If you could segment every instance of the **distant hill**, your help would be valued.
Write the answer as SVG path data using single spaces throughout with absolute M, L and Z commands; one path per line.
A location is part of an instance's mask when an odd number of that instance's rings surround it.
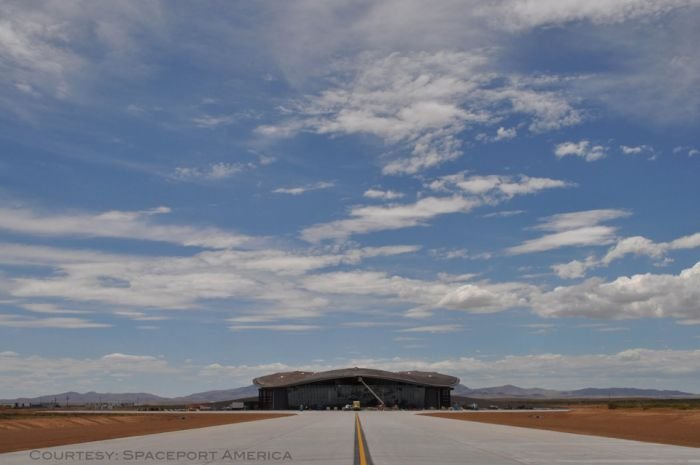
M 89 392 L 85 393 L 69 392 L 41 396 L 30 398 L 0 399 L 0 404 L 10 404 L 19 403 L 28 404 L 51 403 L 55 401 L 60 405 L 68 405 L 97 403 L 118 404 L 123 403 L 146 404 L 183 404 L 216 402 L 239 399 L 257 395 L 257 386 L 252 385 L 233 389 L 209 391 L 191 394 L 187 396 L 168 398 L 146 393 L 107 393 Z
M 220 402 L 257 396 L 257 387 L 253 385 L 231 389 L 207 391 L 174 398 L 162 397 L 148 393 L 105 393 L 89 392 L 85 393 L 67 392 L 30 398 L 2 399 L 0 404 L 11 404 L 18 403 L 29 404 L 50 403 L 56 401 L 61 405 L 100 403 L 118 404 L 123 403 L 146 404 L 183 404 Z M 511 385 L 471 389 L 461 384 L 453 391 L 453 395 L 477 399 L 556 399 L 579 398 L 680 398 L 697 397 L 699 395 L 680 391 L 628 388 L 586 388 L 577 390 L 563 391 L 535 388 L 523 388 Z
M 243 387 L 224 390 L 215 390 L 192 394 L 187 396 L 170 399 L 171 402 L 186 403 L 200 403 L 225 401 L 257 396 L 258 394 L 258 387 L 253 385 Z
M 553 399 L 576 398 L 629 398 L 633 397 L 646 398 L 671 398 L 698 397 L 698 395 L 681 391 L 628 388 L 586 388 L 577 390 L 565 391 L 551 390 L 539 388 L 522 388 L 511 385 L 472 389 L 460 384 L 455 389 L 453 394 L 473 398 L 492 398 Z
M 560 391 L 549 390 L 538 388 L 522 388 L 512 385 L 508 385 L 474 389 L 470 389 L 463 385 L 459 385 L 460 388 L 455 389 L 455 394 L 477 398 L 547 398 L 556 397 Z
M 648 389 L 626 388 L 585 388 L 579 390 L 564 392 L 568 397 L 639 397 L 662 398 L 687 397 L 697 397 L 697 395 L 685 392 L 673 390 L 660 390 Z
M 2 404 L 13 403 L 17 403 L 32 404 L 57 402 L 59 405 L 74 404 L 101 403 L 165 403 L 170 399 L 147 393 L 100 393 L 92 391 L 87 393 L 70 392 L 66 392 L 29 398 L 25 397 L 13 399 L 6 399 L 0 400 Z

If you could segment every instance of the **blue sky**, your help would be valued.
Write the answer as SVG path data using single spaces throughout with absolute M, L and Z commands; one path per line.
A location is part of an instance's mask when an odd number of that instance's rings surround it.
M 0 398 L 65 390 L 144 391 L 167 395 L 246 385 L 253 377 L 274 371 L 359 366 L 446 371 L 472 387 L 509 383 L 563 389 L 590 386 L 636 386 L 700 391 L 700 205 L 698 116 L 700 112 L 699 2 L 690 0 L 627 0 L 618 2 L 565 0 L 444 1 L 429 7 L 418 1 L 205 2 L 196 5 L 149 1 L 115 3 L 71 1 L 5 2 L 0 8 L 0 321 Z

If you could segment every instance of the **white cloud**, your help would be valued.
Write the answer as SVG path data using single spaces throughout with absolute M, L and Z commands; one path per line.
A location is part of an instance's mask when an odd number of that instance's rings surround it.
M 231 177 L 246 169 L 255 167 L 251 164 L 233 163 L 228 163 L 220 162 L 211 164 L 205 168 L 201 168 L 180 166 L 176 168 L 172 176 L 175 179 L 183 181 L 203 180 L 206 181 L 217 181 Z
M 41 213 L 25 208 L 0 208 L 0 230 L 33 235 L 60 237 L 64 236 L 85 238 L 102 237 L 169 242 L 183 245 L 210 248 L 225 248 L 243 245 L 251 240 L 248 236 L 234 234 L 214 228 L 197 228 L 188 226 L 166 225 L 157 223 L 151 218 L 171 212 L 168 207 L 160 207 L 149 210 L 137 211 L 110 211 L 94 214 L 69 212 L 61 214 Z
M 143 106 L 138 104 L 133 103 L 129 103 L 125 108 L 127 112 L 135 115 L 140 114 L 141 114 L 147 111 Z
M 353 235 L 385 230 L 392 230 L 423 225 L 432 218 L 446 214 L 467 212 L 480 205 L 479 201 L 458 196 L 448 197 L 425 197 L 411 204 L 395 204 L 384 206 L 358 206 L 350 209 L 350 218 L 312 226 L 304 229 L 301 236 L 305 240 L 311 242 L 319 242 L 326 239 L 341 240 Z
M 100 310 L 138 321 L 152 321 L 165 319 L 163 315 L 145 313 L 142 308 L 165 309 L 199 309 L 206 299 L 211 307 L 213 300 L 240 299 L 248 302 L 244 309 L 233 312 L 249 318 L 253 313 L 258 320 L 271 321 L 288 318 L 316 318 L 330 306 L 326 297 L 307 291 L 299 282 L 308 272 L 343 265 L 355 265 L 366 259 L 415 252 L 421 248 L 416 246 L 391 246 L 358 248 L 336 247 L 325 250 L 312 250 L 290 251 L 274 249 L 252 250 L 211 250 L 188 256 L 176 257 L 92 254 L 80 250 L 73 255 L 70 250 L 27 246 L 16 250 L 9 246 L 7 250 L 13 250 L 12 262 L 47 267 L 53 272 L 48 275 L 8 277 L 2 290 L 16 299 L 21 299 L 17 305 L 31 305 L 31 309 L 56 312 L 75 308 L 77 302 L 100 302 Z M 61 299 L 71 303 L 69 308 L 66 303 L 47 305 L 46 299 Z M 29 257 L 30 263 L 23 256 Z
M 690 157 L 697 156 L 695 155 L 700 155 L 700 150 L 696 149 L 695 147 L 687 146 L 678 146 L 673 149 L 673 154 L 685 153 Z
M 555 328 L 553 327 L 557 326 L 551 323 L 534 323 L 530 324 L 524 324 L 519 326 L 522 327 L 533 329 L 538 329 L 545 330 Z
M 432 249 L 429 251 L 432 257 L 440 259 L 450 260 L 455 259 L 478 260 L 487 260 L 493 257 L 490 252 L 471 252 L 467 249 L 456 249 L 440 248 L 438 249 Z
M 670 242 L 669 248 L 673 250 L 684 249 L 688 249 L 700 247 L 700 233 L 696 233 L 689 235 L 678 238 Z
M 229 178 L 247 169 L 255 167 L 250 164 L 230 163 L 219 162 L 213 163 L 204 169 L 195 167 L 176 167 L 174 172 L 172 178 L 185 181 L 196 180 L 216 181 Z
M 696 4 L 695 0 L 627 0 L 611 2 L 605 1 L 555 0 L 505 0 L 487 3 L 483 8 L 482 12 L 489 16 L 494 25 L 515 30 L 527 29 L 547 25 L 559 25 L 575 21 L 590 21 L 594 23 L 616 23 L 648 17 L 654 17 L 675 9 Z
M 360 8 L 350 0 L 338 0 L 319 7 L 318 3 L 306 0 L 275 9 L 272 27 L 275 45 L 273 51 L 285 74 L 296 83 L 317 78 L 333 59 L 340 56 L 349 61 L 357 54 L 367 50 L 388 53 L 399 51 L 407 55 L 412 51 L 464 50 L 483 54 L 483 49 L 494 50 L 483 69 L 501 71 L 509 65 L 519 68 L 533 64 L 513 61 L 513 54 L 520 56 L 523 46 L 536 43 L 533 33 L 546 35 L 545 40 L 556 40 L 560 33 L 581 39 L 557 44 L 563 53 L 614 53 L 619 66 L 614 70 L 590 66 L 579 75 L 552 85 L 553 89 L 568 90 L 567 101 L 583 108 L 598 108 L 634 119 L 680 123 L 687 127 L 697 118 L 700 69 L 695 28 L 698 12 L 698 0 L 593 0 L 453 0 L 443 1 L 438 8 L 419 0 L 386 0 L 366 3 Z M 493 123 L 523 127 L 525 122 L 508 118 Z M 491 127 L 480 127 L 482 134 L 491 133 Z
M 647 153 L 647 154 L 651 153 L 652 154 L 655 152 L 653 147 L 647 145 L 633 146 L 621 145 L 620 150 L 626 155 L 638 155 Z
M 441 275 L 437 281 L 428 281 L 389 275 L 381 272 L 355 271 L 351 272 L 333 272 L 305 277 L 303 286 L 314 292 L 374 298 L 387 305 L 399 303 L 415 305 L 404 315 L 411 318 L 428 318 L 435 309 L 445 309 L 465 311 L 471 313 L 493 313 L 511 308 L 528 306 L 527 296 L 538 290 L 531 285 L 519 283 L 491 283 L 487 281 L 464 283 L 472 280 L 475 275 L 469 274 L 459 276 Z
M 634 147 L 622 145 L 620 148 L 624 154 L 628 155 L 633 154 L 637 155 L 638 154 L 642 153 L 643 149 L 642 150 L 642 146 L 638 146 Z
M 271 164 L 277 161 L 277 158 L 273 156 L 267 155 L 259 155 L 258 157 L 258 161 L 259 165 L 264 166 L 270 165 Z
M 308 276 L 303 279 L 302 284 L 305 288 L 318 293 L 339 294 L 384 297 L 388 303 L 390 297 L 405 302 L 427 304 L 434 304 L 448 291 L 453 287 L 439 282 L 424 281 L 396 276 L 391 276 L 383 272 L 369 271 L 350 271 L 346 272 L 332 272 Z
M 361 8 L 351 9 L 357 4 L 350 0 L 339 0 L 322 6 L 313 1 L 299 1 L 274 10 L 276 21 L 273 25 L 280 30 L 276 50 L 278 60 L 285 65 L 288 72 L 294 72 L 289 68 L 311 66 L 313 57 L 326 58 L 358 50 L 432 50 L 440 48 L 481 47 L 500 45 L 499 39 L 508 38 L 520 39 L 520 33 L 538 27 L 560 25 L 574 21 L 586 21 L 596 24 L 621 23 L 625 21 L 653 18 L 677 8 L 695 4 L 694 0 L 622 0 L 613 2 L 570 0 L 459 0 L 442 2 L 437 8 L 419 0 L 388 0 L 368 3 Z M 353 12 L 351 21 L 342 13 Z M 313 17 L 318 21 L 308 21 Z
M 323 370 L 324 365 L 316 364 L 306 364 L 290 365 L 279 362 L 273 362 L 254 365 L 248 365 L 244 364 L 238 365 L 223 365 L 219 363 L 213 363 L 201 368 L 197 374 L 206 377 L 219 377 L 230 380 L 235 380 L 240 386 L 249 385 L 254 378 L 260 376 L 279 372 L 299 370 L 300 371 L 319 371 Z
M 574 279 L 584 277 L 589 269 L 597 265 L 597 260 L 593 257 L 587 257 L 584 261 L 574 260 L 567 263 L 552 265 L 552 269 L 561 279 Z
M 349 321 L 342 324 L 343 327 L 354 328 L 373 328 L 388 327 L 397 326 L 397 322 L 375 321 Z
M 238 24 L 238 28 L 225 27 L 230 19 L 227 10 L 211 10 L 210 15 L 201 16 L 199 11 L 176 12 L 159 2 L 143 1 L 137 4 L 111 5 L 73 3 L 66 5 L 48 1 L 28 6 L 21 2 L 3 5 L 0 16 L 4 18 L 0 54 L 7 65 L 2 77 L 5 83 L 20 83 L 41 93 L 63 97 L 81 93 L 85 88 L 115 76 L 147 75 L 163 63 L 153 60 L 153 52 L 165 46 L 179 47 L 178 34 L 181 26 L 203 32 L 193 41 L 189 41 L 179 52 L 190 52 L 197 58 L 203 55 L 208 65 L 215 63 L 216 70 L 229 69 L 231 59 L 216 47 L 223 42 L 242 46 L 234 40 L 253 35 L 264 39 L 256 42 L 256 52 L 263 43 L 264 56 L 271 55 L 281 69 L 280 76 L 296 83 L 308 75 L 317 75 L 319 69 L 328 69 L 329 57 L 354 57 L 358 51 L 373 50 L 387 52 L 399 50 L 408 55 L 410 50 L 457 50 L 505 47 L 513 40 L 520 40 L 520 33 L 542 26 L 562 25 L 572 21 L 589 21 L 596 25 L 655 18 L 676 8 L 697 5 L 694 0 L 627 0 L 614 2 L 569 0 L 498 0 L 487 2 L 477 0 L 447 1 L 437 9 L 415 0 L 387 0 L 364 4 L 360 7 L 346 0 L 340 0 L 322 6 L 310 1 L 300 1 L 283 7 L 262 5 L 257 18 L 266 18 L 260 24 Z M 673 49 L 667 62 L 682 62 L 673 67 L 693 70 L 694 59 Z M 227 115 L 200 115 L 204 124 Z M 679 49 L 686 42 L 671 36 Z M 200 23 L 211 25 L 204 32 Z M 618 44 L 608 39 L 609 48 Z M 693 79 L 681 79 L 692 86 Z M 83 46 L 90 42 L 89 50 Z
M 700 364 L 700 350 L 660 350 L 633 348 L 610 354 L 598 353 L 575 355 L 548 353 L 525 355 L 510 355 L 493 359 L 484 359 L 473 357 L 458 357 L 440 360 L 399 358 L 352 360 L 359 366 L 369 366 L 389 370 L 419 370 L 445 372 L 460 377 L 467 386 L 489 386 L 506 384 L 533 385 L 556 389 L 575 389 L 587 386 L 607 387 L 620 384 L 672 389 L 677 389 L 683 380 L 687 383 L 700 372 L 696 359 Z M 700 389 L 696 383 L 687 389 Z
M 27 303 L 19 305 L 23 308 L 31 312 L 45 314 L 87 314 L 92 312 L 84 310 L 67 309 L 62 306 L 58 306 L 54 304 L 44 303 Z
M 234 122 L 236 118 L 231 115 L 220 115 L 216 116 L 210 115 L 205 114 L 194 118 L 192 118 L 192 122 L 198 127 L 203 128 L 215 128 L 221 126 L 230 124 Z
M 477 84 L 468 79 L 481 58 L 463 54 L 445 52 L 434 55 L 425 53 L 408 56 L 394 54 L 381 58 L 368 55 L 360 58 L 353 71 L 355 75 L 350 82 L 341 87 L 328 89 L 319 95 L 309 97 L 295 109 L 300 117 L 275 126 L 261 127 L 260 132 L 267 134 L 289 134 L 305 128 L 323 134 L 350 134 L 365 133 L 374 135 L 392 144 L 405 143 L 412 152 L 410 158 L 386 163 L 383 171 L 388 174 L 412 173 L 458 157 L 461 144 L 455 136 L 462 131 L 467 122 L 483 120 L 484 116 L 462 109 L 454 101 L 463 99 Z
M 302 232 L 302 239 L 311 242 L 319 242 L 326 239 L 341 240 L 353 235 L 385 230 L 392 230 L 425 225 L 433 218 L 447 214 L 466 213 L 485 204 L 496 204 L 519 195 L 533 194 L 543 190 L 573 186 L 568 182 L 546 178 L 533 178 L 526 176 L 476 176 L 466 177 L 465 172 L 452 175 L 444 176 L 427 184 L 433 191 L 454 193 L 448 197 L 424 197 L 411 204 L 393 204 L 382 206 L 355 206 L 350 209 L 350 218 L 320 224 L 305 228 Z
M 514 216 L 519 215 L 525 213 L 525 210 L 504 210 L 506 211 L 501 211 L 489 213 L 482 215 L 483 218 L 501 218 Z
M 624 155 L 645 156 L 650 160 L 656 160 L 658 157 L 658 153 L 655 148 L 649 145 L 629 146 L 625 145 L 621 145 L 620 149 Z
M 168 395 L 163 390 L 165 385 L 181 385 L 184 376 L 206 384 L 193 385 L 193 391 L 203 390 L 213 380 L 219 380 L 227 386 L 247 386 L 253 378 L 271 373 L 289 371 L 322 371 L 337 368 L 339 364 L 397 371 L 421 370 L 442 372 L 460 377 L 463 383 L 471 387 L 481 387 L 508 384 L 528 385 L 554 389 L 574 389 L 590 386 L 605 387 L 626 385 L 663 389 L 681 389 L 698 392 L 700 388 L 696 381 L 700 372 L 700 350 L 681 350 L 633 348 L 612 353 L 588 353 L 576 355 L 545 353 L 484 358 L 469 356 L 457 356 L 445 359 L 408 358 L 402 357 L 383 358 L 357 357 L 340 360 L 332 364 L 321 360 L 310 363 L 290 363 L 272 362 L 224 365 L 220 363 L 175 365 L 162 358 L 147 355 L 109 354 L 102 357 L 89 358 L 46 357 L 35 355 L 23 355 L 10 351 L 0 351 L 0 383 L 8 388 L 3 393 L 3 397 L 46 395 L 50 393 L 75 390 L 81 385 L 85 390 L 110 391 L 117 381 L 127 391 L 141 392 L 150 390 L 153 394 Z M 397 341 L 414 341 L 407 335 L 396 337 Z
M 258 132 L 266 136 L 285 137 L 305 130 L 323 134 L 369 134 L 382 139 L 385 143 L 398 146 L 401 152 L 409 154 L 384 162 L 383 174 L 414 174 L 462 156 L 462 144 L 459 134 L 469 127 L 489 125 L 505 115 L 516 115 L 528 119 L 530 131 L 541 132 L 579 123 L 582 119 L 580 113 L 572 107 L 564 94 L 551 88 L 556 78 L 546 81 L 519 76 L 497 76 L 484 70 L 489 58 L 476 54 L 443 51 L 434 53 L 393 53 L 385 56 L 363 54 L 351 64 L 343 82 L 336 78 L 332 81 L 337 84 L 316 95 L 307 96 L 292 107 L 292 115 L 278 124 L 258 127 Z M 507 138 L 514 136 L 513 129 L 500 128 L 496 137 Z
M 573 186 L 574 184 L 564 181 L 547 178 L 535 178 L 523 175 L 516 176 L 494 175 L 473 175 L 467 177 L 466 172 L 441 177 L 429 184 L 430 188 L 437 191 L 457 191 L 472 195 L 483 196 L 490 203 L 502 199 L 509 199 L 519 195 L 526 195 L 538 193 L 539 191 L 557 188 L 564 188 Z
M 162 316 L 156 316 L 147 314 L 143 312 L 138 311 L 126 310 L 121 310 L 113 312 L 117 316 L 128 318 L 135 321 L 159 321 L 168 320 L 170 317 Z
M 613 220 L 630 216 L 630 212 L 624 210 L 614 209 L 597 209 L 595 210 L 590 210 L 573 212 L 554 215 L 544 218 L 542 222 L 534 229 L 548 231 L 563 231 L 585 227 L 596 225 L 602 222 Z
M 101 390 L 113 393 L 115 381 L 128 385 L 129 381 L 123 381 L 127 378 L 134 382 L 143 382 L 145 378 L 153 377 L 158 382 L 154 386 L 162 386 L 164 377 L 176 375 L 183 369 L 170 366 L 166 360 L 154 356 L 114 353 L 95 358 L 48 357 L 36 355 L 26 356 L 11 352 L 0 352 L 0 385 L 6 386 L 2 396 L 35 396 L 75 390 L 82 386 L 87 390 Z M 141 391 L 143 386 L 133 385 L 134 390 Z
M 578 355 L 569 355 L 553 353 L 544 353 L 525 355 L 509 355 L 491 358 L 483 358 L 466 356 L 443 359 L 431 359 L 398 357 L 388 358 L 351 358 L 343 362 L 347 366 L 359 366 L 394 371 L 410 371 L 414 370 L 443 372 L 460 377 L 462 382 L 470 387 L 482 387 L 507 384 L 514 384 L 555 389 L 579 389 L 583 387 L 635 386 L 662 389 L 684 389 L 697 392 L 700 388 L 694 380 L 700 372 L 700 350 L 680 350 L 633 348 L 613 353 L 586 353 Z M 338 367 L 328 364 L 295 364 L 267 363 L 258 365 L 227 365 L 214 364 L 202 370 L 202 374 L 226 378 L 246 376 L 250 378 L 274 372 L 299 370 L 306 371 L 322 371 Z
M 41 94 L 35 90 L 32 86 L 24 82 L 17 82 L 19 83 L 15 83 L 15 87 L 22 92 L 32 96 L 35 97 L 39 97 Z
M 379 305 L 390 308 L 391 313 L 410 306 L 403 316 L 426 318 L 439 308 L 476 313 L 493 312 L 516 308 L 528 308 L 546 316 L 568 316 L 564 309 L 579 312 L 567 299 L 582 305 L 585 300 L 574 287 L 545 291 L 524 283 L 473 281 L 474 275 L 453 276 L 441 275 L 435 280 L 412 279 L 376 271 L 336 271 L 328 268 L 359 263 L 367 258 L 415 252 L 418 246 L 397 246 L 358 248 L 326 247 L 326 251 L 306 250 L 295 252 L 279 250 L 211 250 L 184 257 L 120 256 L 79 251 L 73 254 L 61 249 L 27 246 L 12 252 L 11 261 L 23 263 L 23 253 L 35 264 L 55 270 L 50 275 L 39 277 L 14 277 L 6 281 L 4 292 L 16 301 L 12 304 L 40 313 L 78 312 L 87 307 L 75 303 L 100 302 L 102 310 L 137 321 L 161 320 L 164 315 L 147 313 L 142 309 L 199 309 L 205 300 L 210 306 L 218 301 L 246 301 L 246 307 L 227 314 L 235 326 L 251 330 L 255 326 L 285 325 L 282 320 L 316 318 L 329 311 L 354 311 Z M 667 310 L 659 310 L 661 300 L 665 304 L 681 298 L 683 290 L 696 284 L 684 273 L 681 278 L 665 278 L 670 285 L 658 285 L 655 311 L 650 310 L 650 304 L 639 310 L 639 317 L 656 316 L 692 320 L 692 297 L 682 301 L 685 307 L 669 305 Z M 625 216 L 627 212 L 616 210 L 596 210 L 552 216 L 546 219 L 538 229 L 588 231 L 591 224 Z M 592 318 L 617 318 L 617 311 L 626 318 L 634 314 L 615 298 L 609 306 L 596 297 L 590 309 L 580 310 Z M 630 240 L 611 248 L 610 261 L 630 253 L 655 254 L 658 247 L 646 241 Z M 84 325 L 79 319 L 54 319 L 7 317 L 5 323 L 12 326 Z M 673 250 L 700 246 L 700 233 L 669 241 L 663 250 Z M 576 266 L 558 269 L 559 274 L 568 277 L 580 276 L 591 263 L 589 259 Z M 581 291 L 587 298 L 595 295 L 598 289 L 610 289 L 597 282 L 593 288 Z M 661 275 L 649 275 L 648 282 L 656 283 Z M 593 309 L 607 309 L 608 313 L 597 314 Z M 653 286 L 645 281 L 644 288 L 650 290 Z M 59 304 L 46 299 L 62 299 Z
M 566 142 L 556 145 L 554 152 L 557 158 L 563 158 L 567 156 L 576 156 L 584 159 L 588 162 L 595 161 L 604 158 L 607 154 L 607 147 L 600 145 L 593 145 L 589 140 L 582 140 L 578 142 Z
M 663 265 L 668 260 L 667 255 L 670 251 L 696 248 L 700 247 L 700 232 L 681 237 L 669 242 L 656 242 L 641 236 L 635 236 L 619 239 L 600 259 L 590 255 L 584 262 L 575 260 L 565 264 L 552 265 L 552 269 L 562 278 L 569 279 L 583 277 L 589 269 L 608 266 L 612 262 L 630 255 L 650 257 Z
M 516 128 L 509 128 L 499 127 L 496 133 L 495 139 L 496 141 L 513 139 L 517 136 L 517 132 Z
M 294 195 L 300 195 L 305 193 L 311 191 L 326 189 L 334 187 L 336 185 L 332 182 L 323 181 L 303 186 L 288 188 L 278 188 L 272 191 L 274 193 Z
M 0 263 L 15 265 L 36 265 L 45 266 L 76 263 L 85 263 L 111 261 L 129 258 L 125 255 L 108 254 L 90 250 L 76 249 L 66 249 L 44 246 L 29 245 L 14 243 L 0 243 Z
M 458 332 L 463 330 L 463 326 L 456 324 L 442 324 L 440 325 L 429 325 L 423 326 L 413 327 L 397 330 L 397 332 L 406 333 L 427 333 L 438 334 Z
M 527 305 L 526 295 L 534 290 L 530 285 L 514 283 L 503 283 L 497 284 L 479 283 L 477 284 L 464 284 L 450 291 L 437 303 L 435 307 L 459 310 L 465 310 L 471 313 L 491 313 Z
M 134 355 L 119 353 L 112 353 L 104 356 L 99 360 L 117 365 L 124 363 L 127 364 L 134 364 L 135 366 L 139 366 L 139 364 L 144 362 L 148 363 L 152 362 L 156 362 L 159 360 L 155 357 L 151 356 L 138 355 Z
M 438 280 L 442 282 L 451 283 L 462 283 L 466 282 L 471 281 L 480 274 L 478 273 L 472 273 L 456 274 L 458 275 L 447 273 L 438 273 Z
M 216 163 L 210 166 L 208 176 L 212 179 L 220 179 L 227 178 L 241 171 L 242 167 L 236 164 Z
M 228 328 L 232 331 L 261 330 L 268 331 L 295 332 L 303 332 L 323 329 L 322 327 L 317 325 L 291 324 L 258 325 L 249 325 L 237 324 Z
M 377 189 L 372 188 L 367 190 L 363 193 L 364 197 L 373 199 L 384 200 L 394 200 L 405 197 L 403 193 L 397 192 L 390 190 L 385 191 Z
M 602 327 L 597 329 L 594 331 L 605 333 L 611 333 L 628 331 L 631 329 L 624 327 Z
M 629 254 L 638 255 L 643 255 L 658 259 L 662 257 L 665 251 L 665 246 L 661 244 L 657 244 L 644 237 L 638 236 L 624 238 L 616 243 L 605 255 L 602 259 L 602 263 L 606 265 Z
M 562 247 L 604 245 L 614 242 L 616 235 L 616 227 L 599 225 L 603 222 L 629 216 L 629 212 L 623 210 L 607 209 L 601 209 L 553 215 L 544 219 L 535 229 L 554 232 L 538 238 L 528 240 L 517 246 L 509 248 L 508 252 L 512 254 L 521 254 L 546 251 Z
M 42 95 L 62 99 L 79 99 L 86 89 L 100 80 L 98 76 L 107 77 L 120 77 L 130 73 L 143 75 L 147 67 L 143 52 L 143 40 L 154 40 L 163 30 L 163 23 L 166 16 L 157 2 L 140 2 L 136 4 L 103 4 L 75 2 L 60 2 L 44 1 L 30 6 L 23 3 L 3 3 L 0 7 L 0 59 L 5 65 L 0 72 L 0 78 L 4 83 L 15 82 L 20 83 L 20 90 L 33 96 Z
M 598 246 L 608 244 L 614 241 L 615 237 L 616 228 L 609 226 L 592 226 L 548 234 L 539 238 L 528 240 L 517 246 L 509 248 L 508 252 L 512 254 L 519 254 L 539 252 L 566 247 Z
M 658 274 L 639 274 L 628 277 L 620 277 L 608 283 L 599 278 L 592 278 L 573 286 L 563 286 L 531 297 L 531 305 L 534 311 L 541 316 L 551 316 L 562 317 L 573 316 L 608 319 L 653 318 L 673 318 L 681 320 L 692 320 L 700 318 L 700 262 L 692 267 L 681 271 L 678 275 Z
M 510 103 L 512 114 L 526 115 L 531 118 L 528 128 L 532 133 L 540 133 L 560 129 L 564 127 L 580 124 L 584 119 L 582 112 L 574 107 L 572 103 L 573 98 L 567 96 L 564 92 L 551 90 L 543 91 L 537 88 L 542 85 L 549 86 L 557 83 L 559 79 L 555 76 L 550 76 L 543 80 L 536 78 L 529 79 L 520 77 L 514 81 L 518 84 L 513 88 L 497 90 L 489 89 L 486 93 L 492 101 L 497 102 L 502 99 Z
M 45 328 L 68 329 L 106 328 L 111 326 L 110 324 L 98 323 L 80 318 L 66 317 L 32 318 L 14 315 L 0 314 L 0 326 L 15 328 Z

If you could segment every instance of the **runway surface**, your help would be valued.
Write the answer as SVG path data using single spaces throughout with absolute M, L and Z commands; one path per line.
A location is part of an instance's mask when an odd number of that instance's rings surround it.
M 350 412 L 304 412 L 291 417 L 87 443 L 28 451 L 0 454 L 1 465 L 52 464 L 188 464 L 282 463 L 299 464 L 446 464 L 501 465 L 526 464 L 558 465 L 579 464 L 613 465 L 628 464 L 653 465 L 700 464 L 700 449 L 638 442 L 514 427 L 427 417 L 407 412 Z

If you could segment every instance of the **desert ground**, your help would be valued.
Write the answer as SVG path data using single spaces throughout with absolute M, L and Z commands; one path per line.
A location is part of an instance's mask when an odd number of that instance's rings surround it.
M 476 422 L 542 429 L 548 430 L 658 443 L 696 447 L 700 447 L 700 410 L 683 410 L 667 408 L 658 408 L 647 409 L 637 408 L 609 409 L 607 405 L 577 406 L 566 412 L 553 412 L 541 411 L 535 412 L 481 411 L 428 413 L 429 416 Z
M 0 453 L 32 449 L 149 434 L 175 431 L 282 417 L 287 415 L 279 413 L 193 413 L 189 412 L 152 414 L 88 413 L 56 413 L 41 411 L 0 411 Z

